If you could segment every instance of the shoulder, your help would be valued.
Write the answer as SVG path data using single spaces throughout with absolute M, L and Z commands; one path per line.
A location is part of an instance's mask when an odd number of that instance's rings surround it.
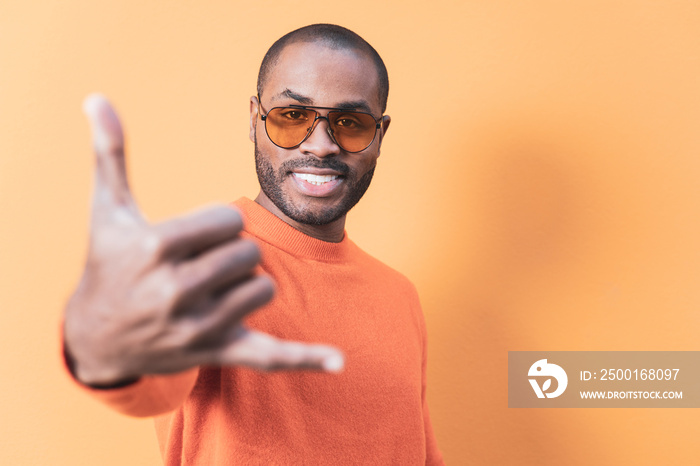
M 354 248 L 357 252 L 356 259 L 367 272 L 380 282 L 392 287 L 394 290 L 402 292 L 409 298 L 418 302 L 418 293 L 416 288 L 412 281 L 402 273 L 361 249 L 361 248 L 353 243 Z
M 426 329 L 424 316 L 417 288 L 410 279 L 400 272 L 362 250 L 363 260 L 366 265 L 364 271 L 366 275 L 367 283 L 371 283 L 367 289 L 380 296 L 386 301 L 391 303 L 396 316 L 410 316 L 406 322 L 412 322 L 413 327 L 425 345 L 426 338 Z

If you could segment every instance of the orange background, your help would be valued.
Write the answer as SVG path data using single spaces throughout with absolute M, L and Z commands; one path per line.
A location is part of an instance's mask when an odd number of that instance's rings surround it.
M 79 108 L 84 95 L 100 90 L 113 100 L 125 122 L 129 143 L 131 183 L 143 209 L 152 220 L 164 219 L 205 203 L 257 195 L 252 145 L 248 139 L 248 97 L 254 93 L 257 68 L 267 47 L 283 33 L 312 22 L 337 22 L 357 31 L 377 48 L 389 68 L 391 86 L 388 113 L 393 117 L 372 188 L 348 219 L 350 236 L 369 252 L 410 276 L 421 293 L 430 335 L 429 397 L 437 436 L 448 464 L 588 465 L 593 464 L 697 464 L 700 460 L 700 424 L 695 410 L 633 409 L 507 409 L 507 350 L 700 350 L 700 226 L 698 181 L 700 177 L 700 4 L 688 1 L 571 1 L 357 2 L 300 1 L 119 2 L 3 0 L 0 4 L 0 300 L 2 315 L 0 342 L 0 464 L 148 465 L 160 462 L 151 421 L 127 419 L 92 401 L 68 382 L 59 367 L 57 332 L 62 306 L 79 276 L 85 249 L 92 160 L 87 126 Z

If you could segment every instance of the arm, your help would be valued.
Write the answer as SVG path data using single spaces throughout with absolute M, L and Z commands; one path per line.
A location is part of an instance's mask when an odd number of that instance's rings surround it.
M 182 402 L 193 386 L 198 365 L 244 365 L 265 369 L 296 369 L 339 370 L 342 366 L 342 354 L 330 347 L 283 341 L 242 326 L 242 319 L 268 301 L 274 295 L 270 278 L 254 272 L 259 260 L 259 251 L 254 243 L 239 236 L 243 223 L 240 214 L 229 206 L 216 206 L 154 225 L 143 218 L 130 192 L 126 175 L 122 127 L 114 111 L 104 97 L 92 96 L 85 101 L 85 111 L 91 123 L 94 147 L 97 160 L 90 229 L 90 243 L 83 275 L 65 310 L 64 339 L 68 365 L 77 380 L 97 393 L 99 387 L 112 389 L 98 397 L 114 401 L 132 415 L 146 415 L 143 406 L 150 404 L 153 412 L 160 412 Z M 141 397 L 141 402 L 131 405 L 135 397 Z

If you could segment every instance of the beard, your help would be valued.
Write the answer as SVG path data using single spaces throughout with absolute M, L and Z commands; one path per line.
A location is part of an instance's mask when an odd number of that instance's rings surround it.
M 320 158 L 310 156 L 284 161 L 276 172 L 270 162 L 260 151 L 256 140 L 255 145 L 255 160 L 258 179 L 262 190 L 275 206 L 281 210 L 286 216 L 299 223 L 310 225 L 325 225 L 333 222 L 346 215 L 361 199 L 371 184 L 376 164 L 365 174 L 358 179 L 356 172 L 347 165 L 334 158 Z M 317 211 L 294 204 L 281 187 L 293 170 L 302 167 L 309 167 L 334 170 L 342 174 L 345 183 L 349 185 L 348 193 L 336 204 L 327 208 Z

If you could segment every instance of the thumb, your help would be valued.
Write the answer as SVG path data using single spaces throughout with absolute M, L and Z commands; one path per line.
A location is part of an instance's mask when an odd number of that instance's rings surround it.
M 96 159 L 92 214 L 93 219 L 106 215 L 110 215 L 119 210 L 121 216 L 128 211 L 130 217 L 141 218 L 130 191 L 127 178 L 124 151 L 124 137 L 121 124 L 116 113 L 106 98 L 99 94 L 91 94 L 83 101 L 83 110 L 87 117 L 91 127 L 93 147 Z

